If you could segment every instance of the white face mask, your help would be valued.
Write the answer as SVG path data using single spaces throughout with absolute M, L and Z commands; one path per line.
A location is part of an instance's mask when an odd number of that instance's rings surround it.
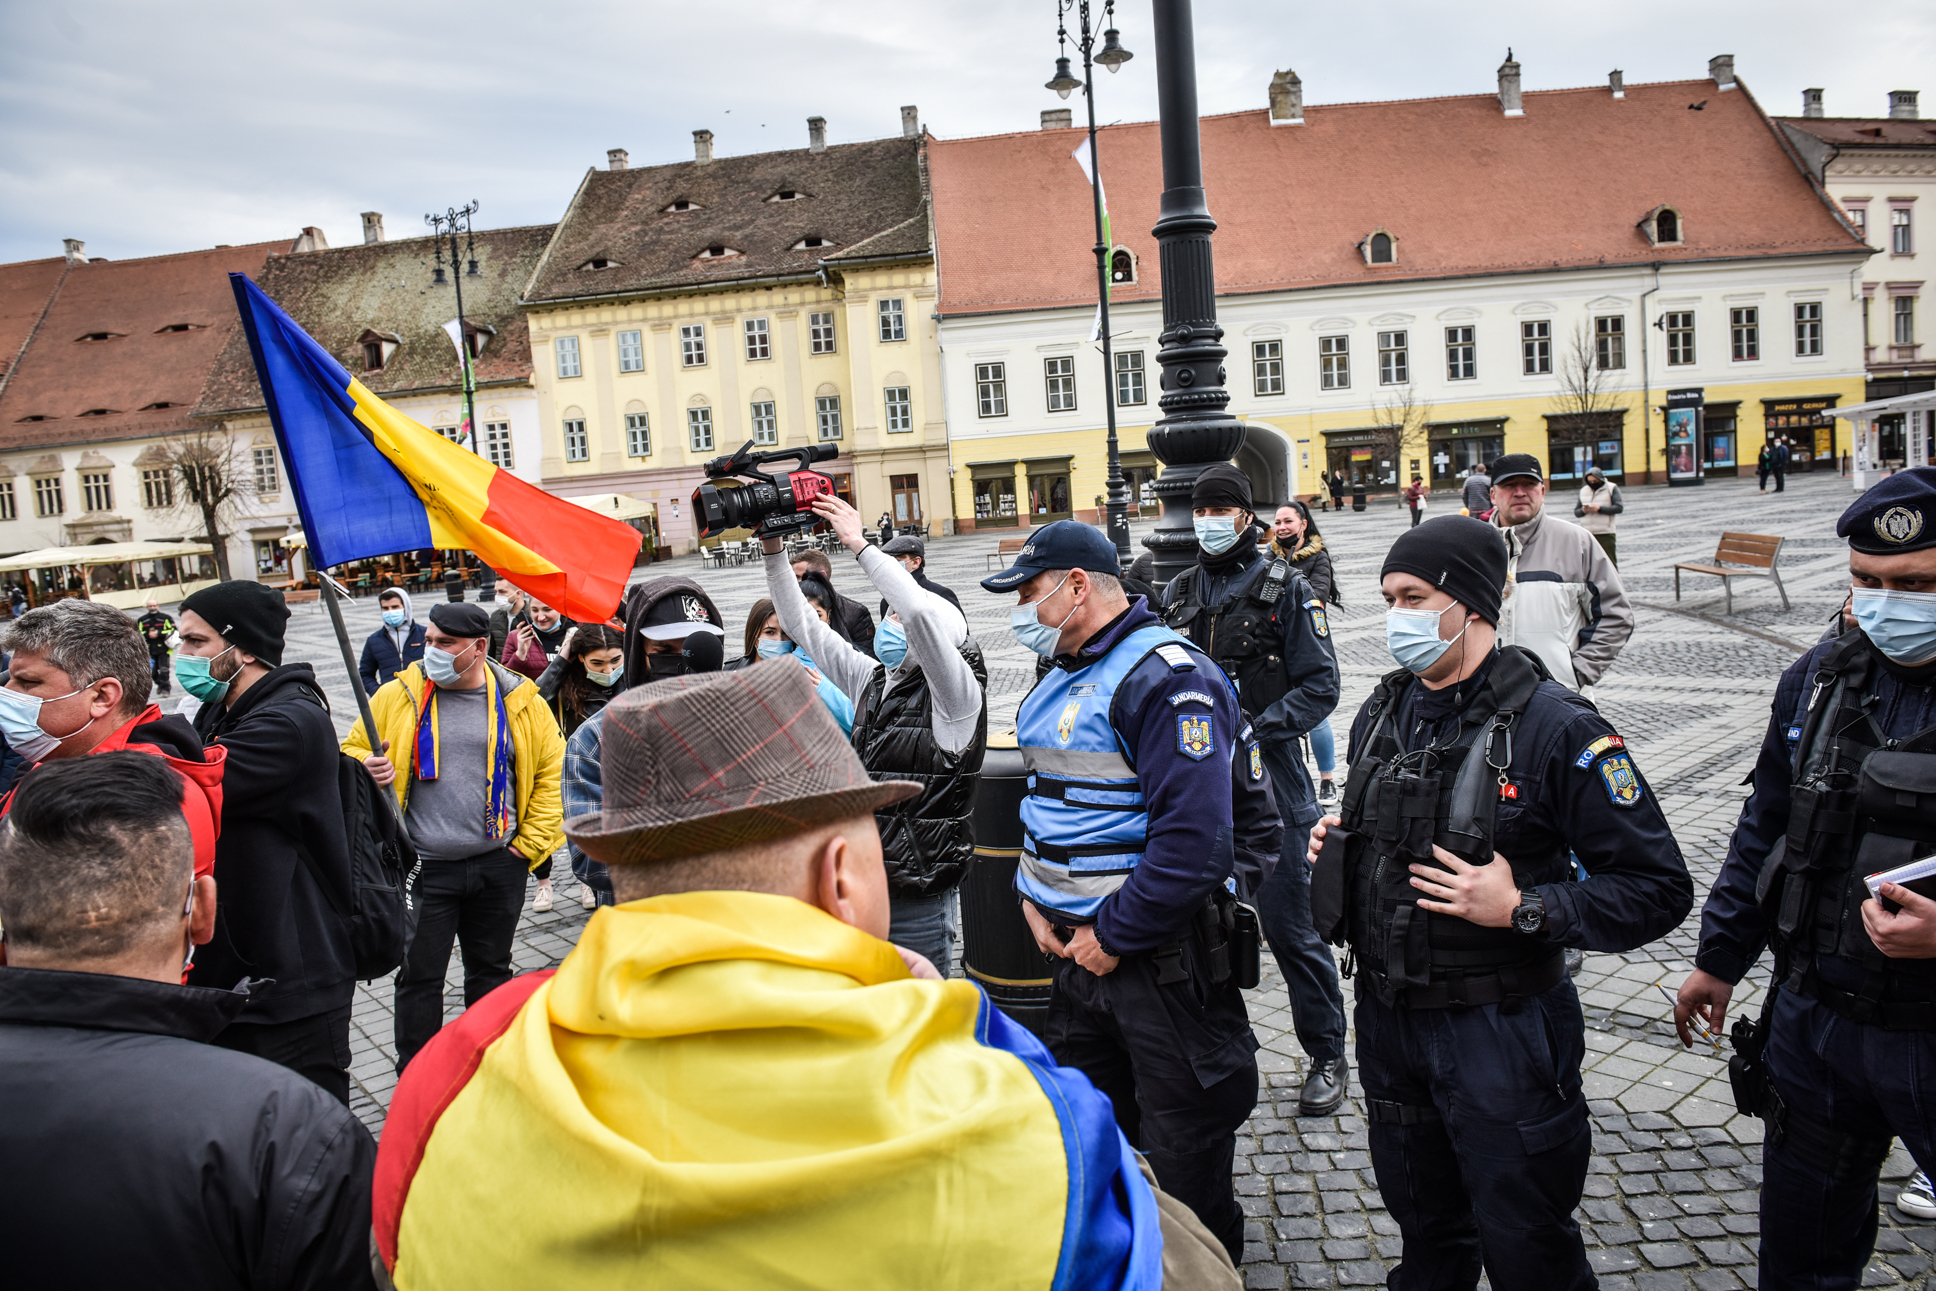
M 460 668 L 456 661 L 463 652 L 451 653 L 435 647 L 426 647 L 423 659 L 425 673 L 434 684 L 445 686 L 454 685 L 460 678 L 463 670 L 471 666 L 468 661 Z

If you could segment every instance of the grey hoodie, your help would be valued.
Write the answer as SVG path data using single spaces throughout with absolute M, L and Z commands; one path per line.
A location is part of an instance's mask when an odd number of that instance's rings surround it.
M 402 587 L 393 586 L 383 589 L 379 596 L 379 606 L 384 596 L 395 596 L 401 598 L 406 618 L 404 625 L 400 628 L 392 628 L 385 624 L 382 629 L 389 636 L 401 660 L 414 620 L 414 607 L 410 596 Z

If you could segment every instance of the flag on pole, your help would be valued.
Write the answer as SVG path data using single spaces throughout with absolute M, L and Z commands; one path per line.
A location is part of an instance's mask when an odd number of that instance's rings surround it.
M 1099 198 L 1102 215 L 1103 241 L 1106 248 L 1113 248 L 1114 244 L 1106 198 L 1106 190 L 1091 170 L 1087 139 L 1072 152 L 1072 157 L 1081 169 L 1086 181 L 1094 185 Z M 1089 342 L 1094 343 L 1102 338 L 1102 306 L 1100 301 L 1093 321 Z M 1104 274 L 1104 290 L 1106 299 L 1113 279 L 1113 271 Z
M 350 561 L 421 548 L 469 549 L 506 580 L 576 620 L 602 622 L 616 612 L 643 536 L 632 527 L 550 495 L 428 429 L 375 396 L 243 274 L 234 272 L 231 282 L 315 566 L 322 570 Z

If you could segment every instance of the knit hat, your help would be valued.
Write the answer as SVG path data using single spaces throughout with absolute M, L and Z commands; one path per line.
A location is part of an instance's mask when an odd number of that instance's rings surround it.
M 1206 466 L 1196 478 L 1192 486 L 1191 504 L 1193 509 L 1211 507 L 1233 507 L 1248 511 L 1253 509 L 1252 487 L 1249 478 L 1243 471 L 1231 464 L 1219 462 Z
M 1380 572 L 1380 578 L 1396 571 L 1415 575 L 1497 626 L 1508 569 L 1508 554 L 1503 537 L 1494 526 L 1466 516 L 1444 516 L 1427 521 L 1404 532 L 1392 545 Z
M 491 631 L 489 614 L 474 602 L 445 602 L 434 604 L 429 613 L 430 623 L 452 637 L 467 638 L 489 637 Z
M 197 591 L 183 600 L 180 609 L 194 612 L 211 626 L 223 639 L 272 667 L 280 667 L 284 646 L 284 631 L 290 612 L 280 591 L 251 580 L 231 580 Z

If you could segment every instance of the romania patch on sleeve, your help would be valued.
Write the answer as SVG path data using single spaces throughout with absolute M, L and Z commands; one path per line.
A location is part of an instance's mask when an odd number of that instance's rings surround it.
M 1601 755 L 1610 751 L 1624 749 L 1624 741 L 1619 735 L 1607 735 L 1595 740 L 1582 751 L 1576 760 L 1576 768 L 1586 769 Z
M 1305 607 L 1309 613 L 1314 630 L 1320 638 L 1328 637 L 1328 620 L 1324 610 L 1322 601 L 1314 599 L 1307 602 Z
M 1261 747 L 1257 742 L 1251 741 L 1248 746 L 1250 778 L 1253 783 L 1261 782 L 1264 777 L 1264 769 L 1261 756 Z
M 1212 716 L 1200 716 L 1180 715 L 1178 719 L 1178 739 L 1179 751 L 1192 759 L 1201 760 L 1208 757 L 1214 750 Z
M 1598 765 L 1597 770 L 1611 802 L 1617 807 L 1633 808 L 1641 801 L 1644 791 L 1637 770 L 1628 755 L 1621 753 L 1607 758 Z

